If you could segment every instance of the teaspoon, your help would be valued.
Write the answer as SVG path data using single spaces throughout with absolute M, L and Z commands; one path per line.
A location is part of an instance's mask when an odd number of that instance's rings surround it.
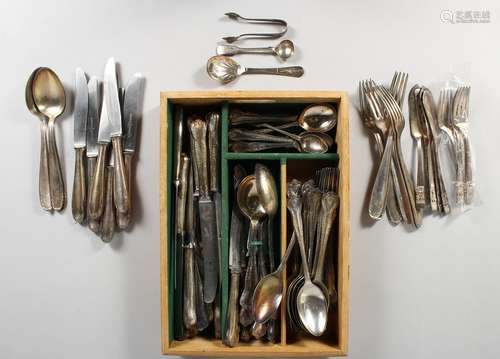
M 226 56 L 212 56 L 207 63 L 207 72 L 210 77 L 215 80 L 219 80 L 221 83 L 226 84 L 233 81 L 238 77 L 245 74 L 259 74 L 276 75 L 292 77 L 301 77 L 305 71 L 301 66 L 297 66 L 274 68 L 246 68 L 231 58 Z
M 272 129 L 289 137 L 295 140 L 300 144 L 301 152 L 312 153 L 325 153 L 328 151 L 329 147 L 328 143 L 321 137 L 314 133 L 308 132 L 304 132 L 299 135 L 296 135 L 283 130 L 277 128 L 267 124 L 263 124 L 262 126 Z
M 34 103 L 40 113 L 44 115 L 48 120 L 48 151 L 49 177 L 52 205 L 53 209 L 59 211 L 64 208 L 66 196 L 65 193 L 64 181 L 57 148 L 54 125 L 57 117 L 61 115 L 64 111 L 66 103 L 66 98 L 64 88 L 58 77 L 51 69 L 43 67 L 37 70 L 33 78 L 32 89 Z
M 49 211 L 53 209 L 52 207 L 50 190 L 49 175 L 47 139 L 47 118 L 39 111 L 34 102 L 32 90 L 32 85 L 36 72 L 41 68 L 37 68 L 31 74 L 27 82 L 25 90 L 25 100 L 29 111 L 40 119 L 40 129 L 41 133 L 40 150 L 39 180 L 39 198 L 41 207 L 45 210 Z
M 283 40 L 277 45 L 273 47 L 244 48 L 233 45 L 221 45 L 217 46 L 216 51 L 217 55 L 227 56 L 231 56 L 239 54 L 268 54 L 278 56 L 281 60 L 285 60 L 292 56 L 294 52 L 294 45 L 292 41 L 288 40 Z

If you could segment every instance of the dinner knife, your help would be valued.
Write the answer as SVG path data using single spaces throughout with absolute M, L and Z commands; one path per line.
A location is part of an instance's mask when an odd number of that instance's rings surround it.
M 126 214 L 118 216 L 118 224 L 119 228 L 123 229 L 127 228 L 130 224 L 132 209 L 132 160 L 136 150 L 138 121 L 140 120 L 144 81 L 144 77 L 140 74 L 136 73 L 132 77 L 126 87 L 123 103 L 123 141 L 124 161 L 126 176 L 127 187 L 129 191 L 129 208 Z
M 88 113 L 86 131 L 86 145 L 87 167 L 87 215 L 89 228 L 95 233 L 99 233 L 100 229 L 100 221 L 92 218 L 90 215 L 90 202 L 92 183 L 93 183 L 92 179 L 94 172 L 98 154 L 98 145 L 97 141 L 99 128 L 99 112 L 101 100 L 100 93 L 100 86 L 97 77 L 93 76 L 89 79 L 88 88 L 89 95 L 88 100 Z
M 231 276 L 230 287 L 230 294 L 226 319 L 226 332 L 224 338 L 224 343 L 230 347 L 234 347 L 239 342 L 239 321 L 238 308 L 239 284 L 241 272 L 241 260 L 240 255 L 241 251 L 240 247 L 243 221 L 237 205 L 232 208 L 230 230 L 229 257 L 229 268 Z M 240 165 L 236 165 L 233 171 L 233 186 L 234 194 L 236 195 L 239 184 L 246 175 L 246 170 Z
M 74 121 L 74 137 L 75 163 L 72 202 L 72 213 L 74 220 L 78 223 L 83 223 L 85 217 L 86 207 L 86 181 L 84 160 L 86 144 L 86 129 L 88 112 L 89 98 L 89 94 L 85 72 L 80 68 L 76 68 L 76 89 L 75 98 Z
M 105 175 L 104 175 L 106 163 L 107 147 L 111 141 L 111 130 L 108 118 L 107 103 L 103 100 L 102 102 L 98 133 L 97 142 L 97 159 L 92 177 L 91 193 L 89 199 L 89 215 L 91 220 L 98 220 L 102 215 L 104 208 L 105 182 Z M 103 85 L 103 99 L 106 98 L 107 91 L 107 87 Z
M 109 124 L 110 135 L 113 148 L 115 163 L 114 188 L 115 192 L 114 200 L 117 211 L 124 213 L 128 212 L 129 204 L 129 192 L 125 177 L 122 141 L 122 124 L 121 107 L 119 97 L 116 68 L 116 64 L 114 58 L 110 58 L 106 65 L 104 75 L 104 86 L 106 89 L 104 99 L 106 103 L 108 113 L 107 120 Z
M 218 252 L 220 252 L 221 236 L 221 202 L 219 184 L 219 166 L 220 162 L 219 155 L 219 139 L 220 115 L 215 112 L 210 112 L 207 117 L 208 141 L 209 156 L 210 192 L 212 193 L 215 206 L 217 236 Z M 221 277 L 221 265 L 219 262 L 219 277 Z
M 215 206 L 214 203 L 210 197 L 209 193 L 207 161 L 207 148 L 206 141 L 207 125 L 201 118 L 197 118 L 190 122 L 189 130 L 194 144 L 193 160 L 196 168 L 199 179 L 199 213 L 201 232 L 201 236 L 203 260 L 204 301 L 207 303 L 212 303 L 216 295 L 218 284 L 218 251 Z

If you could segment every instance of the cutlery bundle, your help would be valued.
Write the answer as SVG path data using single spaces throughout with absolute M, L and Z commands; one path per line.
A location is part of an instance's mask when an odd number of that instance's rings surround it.
M 384 211 L 392 224 L 403 222 L 416 228 L 420 226 L 424 209 L 429 208 L 433 212 L 445 215 L 450 213 L 451 209 L 446 182 L 445 168 L 441 154 L 441 145 L 446 144 L 450 150 L 450 156 L 443 157 L 445 161 L 451 162 L 454 172 L 455 195 L 453 203 L 459 208 L 473 203 L 474 193 L 473 164 L 468 130 L 469 114 L 469 99 L 470 87 L 462 86 L 441 90 L 437 107 L 430 89 L 416 84 L 411 89 L 408 96 L 409 127 L 416 146 L 415 186 L 402 156 L 400 140 L 404 124 L 403 108 L 404 96 L 407 80 L 407 74 L 397 72 L 388 88 L 378 84 L 371 80 L 361 81 L 359 85 L 360 112 L 363 122 L 372 132 L 379 157 L 378 169 L 372 187 L 368 211 L 370 217 L 377 220 L 382 218 Z
M 130 227 L 132 212 L 131 190 L 132 186 L 132 158 L 136 148 L 138 122 L 141 116 L 141 106 L 144 78 L 139 74 L 135 74 L 124 90 L 118 86 L 115 60 L 111 58 L 107 62 L 102 83 L 94 75 L 88 82 L 84 71 L 80 68 L 76 70 L 76 84 L 74 125 L 75 170 L 72 201 L 72 211 L 74 220 L 81 224 L 86 222 L 91 230 L 100 236 L 105 243 L 111 241 L 116 228 L 124 230 Z

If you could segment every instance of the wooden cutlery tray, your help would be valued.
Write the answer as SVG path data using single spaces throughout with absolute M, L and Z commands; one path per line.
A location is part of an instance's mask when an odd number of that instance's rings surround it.
M 350 213 L 348 98 L 346 92 L 326 91 L 203 91 L 199 92 L 162 92 L 160 106 L 160 135 L 161 141 L 160 172 L 160 229 L 161 331 L 162 353 L 166 355 L 193 356 L 259 356 L 276 357 L 313 356 L 323 357 L 347 355 L 348 337 L 348 308 Z M 221 115 L 221 168 L 222 224 L 221 261 L 222 268 L 221 289 L 221 319 L 222 333 L 225 332 L 225 322 L 229 293 L 228 253 L 229 249 L 229 226 L 232 202 L 232 166 L 236 163 L 241 163 L 250 169 L 258 161 L 268 166 L 274 174 L 280 197 L 280 207 L 275 220 L 276 234 L 274 240 L 282 257 L 292 231 L 286 207 L 286 182 L 294 178 L 303 181 L 312 178 L 316 170 L 326 166 L 338 166 L 340 170 L 339 192 L 340 204 L 331 242 L 333 254 L 332 258 L 339 301 L 330 308 L 328 332 L 318 338 L 301 333 L 295 335 L 287 325 L 285 302 L 288 275 L 284 279 L 284 294 L 278 317 L 280 326 L 275 344 L 254 340 L 248 343 L 241 342 L 234 348 L 227 347 L 221 341 L 202 335 L 181 341 L 173 340 L 173 303 L 172 246 L 173 226 L 171 212 L 173 208 L 173 114 L 177 106 L 182 106 L 186 114 L 191 112 L 204 115 L 209 111 L 218 111 Z M 306 106 L 315 103 L 331 103 L 338 109 L 337 125 L 333 132 L 336 142 L 328 154 L 292 153 L 232 153 L 228 148 L 229 111 L 233 108 L 241 108 L 263 113 L 276 112 L 287 108 L 298 113 Z M 288 262 L 289 267 L 292 263 L 293 257 Z

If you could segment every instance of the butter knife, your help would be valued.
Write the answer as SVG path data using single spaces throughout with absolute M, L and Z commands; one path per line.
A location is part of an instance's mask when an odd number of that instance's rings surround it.
M 86 145 L 86 130 L 89 101 L 89 91 L 86 76 L 84 72 L 81 68 L 76 68 L 76 89 L 75 98 L 74 121 L 74 138 L 75 160 L 74 176 L 72 198 L 72 214 L 75 221 L 81 224 L 85 220 L 86 204 L 86 186 L 85 165 L 84 161 Z
M 200 220 L 203 260 L 204 302 L 211 303 L 215 300 L 218 284 L 218 250 L 215 206 L 209 194 L 206 135 L 207 129 L 206 122 L 199 118 L 190 122 L 189 128 L 194 147 L 193 159 L 199 179 L 199 216 Z

